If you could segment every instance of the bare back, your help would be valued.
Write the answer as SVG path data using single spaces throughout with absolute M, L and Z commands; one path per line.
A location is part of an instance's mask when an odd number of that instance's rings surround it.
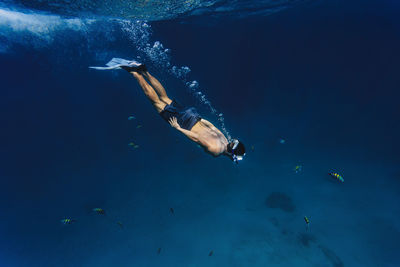
M 202 119 L 196 123 L 190 131 L 194 133 L 198 136 L 198 142 L 204 149 L 208 153 L 214 156 L 218 156 L 222 154 L 226 149 L 228 142 L 227 138 L 211 123 L 206 120 Z

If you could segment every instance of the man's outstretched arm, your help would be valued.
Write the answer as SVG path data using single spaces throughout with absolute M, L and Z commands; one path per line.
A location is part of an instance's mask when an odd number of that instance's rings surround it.
M 170 125 L 176 129 L 181 132 L 185 135 L 191 140 L 197 143 L 200 143 L 198 136 L 199 135 L 188 130 L 181 128 L 177 121 L 177 119 L 176 117 L 172 117 L 169 121 Z

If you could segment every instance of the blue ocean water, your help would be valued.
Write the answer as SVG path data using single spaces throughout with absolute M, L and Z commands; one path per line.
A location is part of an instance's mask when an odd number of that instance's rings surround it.
M 327 0 L 305 1 L 137 1 L 132 3 L 117 1 L 4 1 L 0 1 L 0 93 L 1 145 L 0 160 L 0 266 L 332 266 L 400 266 L 398 251 L 400 243 L 400 163 L 399 88 L 400 36 L 399 5 L 397 1 L 337 1 Z M 104 65 L 111 57 L 134 58 L 145 62 L 150 72 L 164 84 L 169 95 L 197 108 L 203 116 L 232 137 L 241 139 L 248 149 L 245 159 L 236 166 L 227 158 L 212 158 L 159 117 L 133 78 L 124 71 L 94 71 L 87 67 Z M 344 183 L 329 177 L 328 172 L 337 172 L 343 176 Z M 77 221 L 67 226 L 59 221 L 68 217 Z M 105 209 L 106 215 L 97 214 L 91 210 L 98 207 Z M 132 142 L 140 146 L 135 149 L 128 145 Z M 308 228 L 304 220 L 305 215 L 310 221 Z

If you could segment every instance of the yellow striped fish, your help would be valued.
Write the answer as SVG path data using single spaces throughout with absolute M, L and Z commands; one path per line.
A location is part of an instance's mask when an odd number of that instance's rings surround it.
M 105 213 L 104 209 L 100 208 L 94 208 L 93 210 L 95 213 L 105 215 Z
M 306 224 L 306 228 L 308 231 L 309 227 L 310 221 L 308 217 L 306 216 L 304 216 L 304 220 Z
M 138 145 L 137 145 L 133 142 L 131 142 L 127 145 L 130 147 L 134 149 L 136 149 L 140 146 Z
M 342 176 L 337 173 L 333 172 L 329 173 L 329 175 L 338 180 L 341 182 L 344 182 L 344 180 Z
M 62 219 L 61 222 L 62 223 L 66 225 L 69 224 L 73 224 L 71 223 L 76 222 L 76 220 L 68 218 L 64 218 L 66 219 Z
M 302 170 L 303 166 L 301 165 L 297 165 L 297 167 L 296 165 L 294 169 L 295 173 L 299 173 L 303 171 Z

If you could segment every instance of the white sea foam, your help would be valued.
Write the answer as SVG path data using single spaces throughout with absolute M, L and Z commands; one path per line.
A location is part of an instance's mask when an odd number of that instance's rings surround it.
M 56 29 L 65 28 L 78 31 L 82 29 L 91 20 L 83 20 L 75 18 L 67 19 L 62 18 L 56 15 L 41 14 L 35 13 L 26 13 L 19 11 L 15 11 L 3 9 L 0 9 L 0 27 L 7 30 L 17 31 L 27 31 L 33 34 L 39 35 L 44 38 Z
M 75 18 L 63 18 L 57 15 L 46 14 L 42 13 L 36 13 L 26 10 L 9 10 L 11 9 L 0 8 L 0 49 L 3 53 L 12 49 L 14 44 L 18 44 L 27 47 L 37 48 L 49 46 L 53 41 L 56 34 L 65 30 L 83 33 L 87 30 L 87 27 L 94 21 L 87 19 L 86 20 Z

